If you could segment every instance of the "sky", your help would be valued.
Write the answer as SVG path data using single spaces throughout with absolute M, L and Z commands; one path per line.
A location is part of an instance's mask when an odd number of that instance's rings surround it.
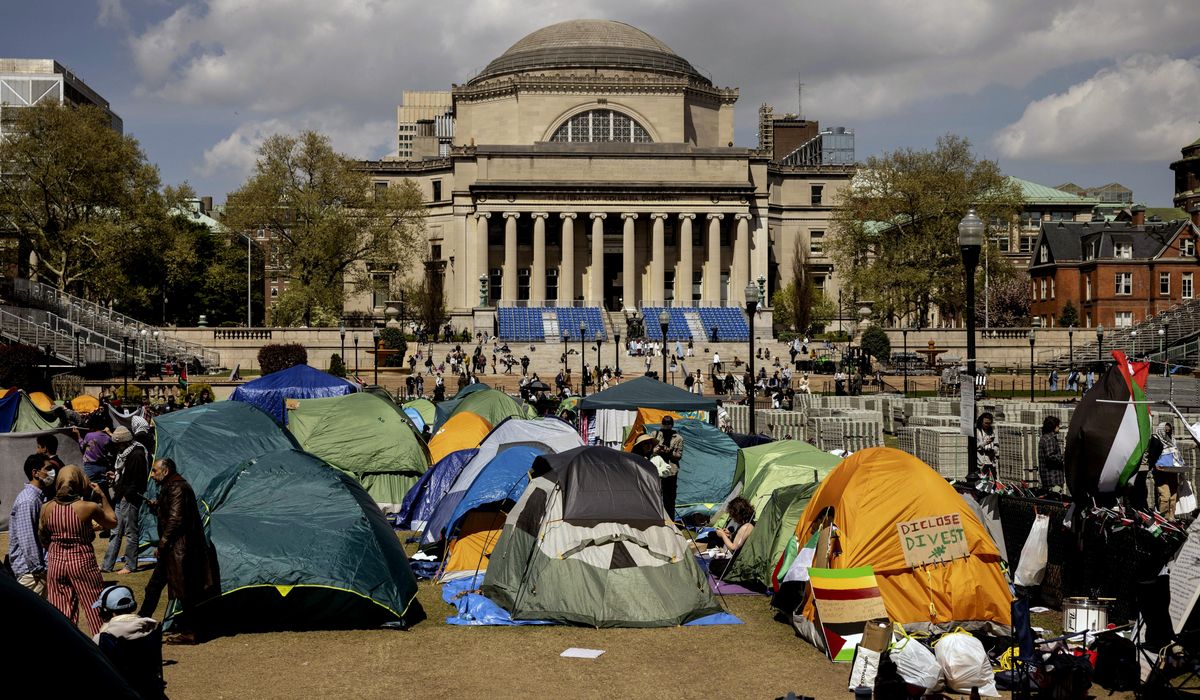
M 0 16 L 0 54 L 8 58 L 56 58 L 107 99 L 168 184 L 190 183 L 197 193 L 222 201 L 245 180 L 254 163 L 256 146 L 269 134 L 313 129 L 327 133 L 337 149 L 356 158 L 377 158 L 395 152 L 395 115 L 403 90 L 447 90 L 466 81 L 523 36 L 547 24 L 580 17 L 626 21 L 660 39 L 722 87 L 739 87 L 734 144 L 755 146 L 758 106 L 768 102 L 778 114 L 799 111 L 798 85 L 803 82 L 802 117 L 855 130 L 858 160 L 903 148 L 931 148 L 941 134 L 969 137 L 979 156 L 997 160 L 1005 173 L 1046 185 L 1123 183 L 1148 206 L 1170 206 L 1174 184 L 1169 165 L 1200 133 L 1200 14 L 1196 0 L 761 0 L 739 3 L 710 0 L 615 0 L 590 4 L 547 0 L 123 0 L 4 0 Z

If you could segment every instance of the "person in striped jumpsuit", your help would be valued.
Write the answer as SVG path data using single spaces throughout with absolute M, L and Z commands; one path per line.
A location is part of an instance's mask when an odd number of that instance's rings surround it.
M 78 623 L 78 609 L 82 604 L 91 634 L 99 633 L 102 623 L 99 612 L 91 605 L 99 596 L 103 588 L 103 582 L 92 543 L 94 536 L 93 523 L 104 529 L 116 527 L 115 513 L 105 493 L 97 484 L 91 483 L 79 467 L 69 464 L 59 471 L 55 483 L 55 498 L 42 508 L 39 523 L 39 538 L 47 548 L 47 600 L 74 623 Z M 84 500 L 89 493 L 95 500 Z

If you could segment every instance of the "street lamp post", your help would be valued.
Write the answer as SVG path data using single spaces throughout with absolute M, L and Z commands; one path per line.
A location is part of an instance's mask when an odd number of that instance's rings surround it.
M 1104 330 L 1102 325 L 1098 325 L 1096 330 L 1097 348 L 1097 362 L 1103 364 L 1103 348 Z
M 1074 325 L 1068 328 L 1069 348 L 1069 359 L 1068 374 L 1074 371 L 1073 346 L 1073 336 L 1075 329 Z
M 617 377 L 620 377 L 620 355 L 623 350 L 621 343 L 621 334 L 618 330 L 615 334 L 615 346 L 614 350 L 615 362 L 615 373 Z
M 667 331 L 670 319 L 670 313 L 664 308 L 660 313 L 658 318 L 661 332 L 662 346 L 662 374 L 661 381 L 667 382 L 667 354 L 666 350 L 667 344 Z
M 579 326 L 580 346 L 581 368 L 580 382 L 581 390 L 581 397 L 585 398 L 587 394 L 586 387 L 587 379 L 585 345 L 585 336 L 586 326 L 585 322 L 581 320 Z
M 1169 378 L 1173 378 L 1169 369 L 1169 355 L 1165 348 L 1163 352 L 1164 376 Z M 1164 319 L 1164 328 L 1163 333 L 1168 343 L 1169 341 L 1169 335 L 1170 319 Z
M 977 440 L 974 424 L 975 420 L 974 397 L 976 374 L 975 317 L 975 273 L 984 239 L 985 225 L 971 208 L 958 225 L 958 242 L 965 271 L 967 352 L 967 369 L 968 379 L 971 383 L 972 398 L 971 425 L 965 427 L 968 431 L 968 468 L 967 481 L 972 484 L 979 479 Z
M 357 380 L 359 373 L 360 368 L 359 365 L 358 356 L 359 338 L 357 333 L 352 335 L 354 347 L 355 357 L 355 379 Z
M 908 328 L 902 328 L 903 347 L 902 360 L 903 382 L 903 391 L 906 399 L 909 389 L 908 384 L 908 371 L 907 342 Z
M 1167 374 L 1167 368 L 1165 358 L 1165 330 L 1159 327 L 1158 332 L 1160 344 L 1159 352 L 1160 358 L 1163 362 L 1164 371 L 1163 374 L 1164 378 Z
M 595 368 L 598 377 L 599 377 L 601 365 L 601 352 L 602 340 L 598 332 L 594 333 L 597 356 L 597 361 Z M 599 381 L 597 381 L 597 390 L 599 390 Z
M 565 330 L 562 337 L 563 343 L 563 351 L 562 355 L 563 361 L 563 369 L 564 381 L 569 370 L 567 361 L 568 345 L 569 335 Z
M 129 351 L 129 337 L 124 335 L 122 339 L 123 355 L 123 393 L 122 402 L 128 399 Z
M 1132 347 L 1131 360 L 1135 360 L 1138 356 L 1138 349 L 1137 336 L 1138 334 L 1136 330 L 1132 330 L 1130 334 L 1132 341 Z
M 749 331 L 749 343 L 748 366 L 750 374 L 750 381 L 747 387 L 749 415 L 749 435 L 756 435 L 754 393 L 755 386 L 754 363 L 755 356 L 754 345 L 754 316 L 757 310 L 759 299 L 758 288 L 753 284 L 748 284 L 744 290 L 745 302 Z
M 374 383 L 377 387 L 379 385 L 378 378 L 380 342 L 381 334 L 379 329 L 375 328 L 373 331 L 373 341 L 375 353 L 373 362 L 374 370 Z
M 1034 358 L 1035 336 L 1033 330 L 1031 329 L 1028 334 L 1028 340 L 1030 348 L 1030 402 L 1035 402 L 1034 387 L 1035 374 L 1034 365 Z
M 77 369 L 80 368 L 80 341 L 81 331 L 77 330 L 74 333 L 75 348 L 74 357 L 74 363 Z
M 343 368 L 345 365 L 345 351 L 346 329 L 345 322 L 343 319 L 339 324 L 340 348 L 340 358 L 343 364 Z

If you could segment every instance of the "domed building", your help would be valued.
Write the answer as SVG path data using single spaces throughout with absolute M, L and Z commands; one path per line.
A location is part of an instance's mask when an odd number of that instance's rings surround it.
M 394 186 L 407 177 L 419 183 L 427 199 L 428 274 L 440 275 L 453 326 L 492 331 L 498 314 L 503 337 L 516 317 L 521 338 L 578 336 L 578 318 L 583 318 L 587 337 L 625 329 L 621 319 L 676 306 L 669 337 L 707 339 L 711 307 L 742 307 L 747 284 L 757 284 L 766 296 L 792 279 L 795 251 L 799 247 L 816 282 L 832 292 L 832 267 L 821 246 L 833 202 L 854 171 L 853 134 L 844 129 L 821 131 L 815 122 L 793 117 L 777 118 L 763 105 L 756 148 L 734 147 L 734 110 L 739 90 L 720 86 L 662 41 L 625 23 L 603 20 L 572 20 L 541 28 L 519 40 L 470 79 L 446 92 L 407 93 L 398 111 L 399 158 L 362 163 L 378 187 Z M 377 293 L 350 298 L 346 309 L 379 315 L 400 270 L 374 269 Z

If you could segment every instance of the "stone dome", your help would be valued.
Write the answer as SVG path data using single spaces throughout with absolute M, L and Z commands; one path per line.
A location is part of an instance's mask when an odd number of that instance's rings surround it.
M 634 70 L 693 78 L 710 85 L 709 80 L 660 40 L 633 26 L 618 21 L 585 19 L 565 21 L 536 30 L 518 41 L 467 83 L 472 84 L 500 76 L 516 73 L 579 68 L 596 69 Z

